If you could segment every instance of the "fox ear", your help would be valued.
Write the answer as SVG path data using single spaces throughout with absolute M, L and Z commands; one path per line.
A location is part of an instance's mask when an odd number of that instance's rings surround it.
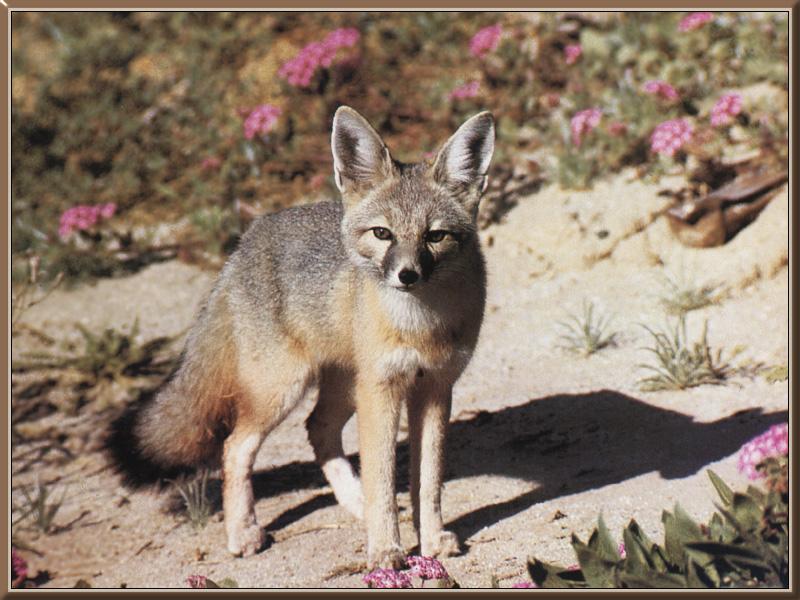
M 485 189 L 488 182 L 487 173 L 493 152 L 495 135 L 494 118 L 490 112 L 484 111 L 472 117 L 464 123 L 459 128 L 444 145 L 436 157 L 432 170 L 434 180 L 460 194 L 471 192 L 468 197 L 474 201 Z
M 343 194 L 368 189 L 392 174 L 394 167 L 393 161 L 386 146 L 376 131 L 358 112 L 347 106 L 342 106 L 337 109 L 333 121 L 331 142 L 334 164 L 334 172 L 336 185 Z

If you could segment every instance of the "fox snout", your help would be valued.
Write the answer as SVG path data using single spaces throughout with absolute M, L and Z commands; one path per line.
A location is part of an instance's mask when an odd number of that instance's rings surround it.
M 406 291 L 418 286 L 429 279 L 434 267 L 434 258 L 428 249 L 404 248 L 398 245 L 391 248 L 387 251 L 384 261 L 384 276 L 387 283 L 394 288 Z

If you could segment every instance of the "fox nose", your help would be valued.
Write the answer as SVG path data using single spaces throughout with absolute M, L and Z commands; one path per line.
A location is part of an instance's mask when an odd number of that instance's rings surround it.
M 398 277 L 401 283 L 405 285 L 411 285 L 415 283 L 419 278 L 419 274 L 413 270 L 404 269 L 399 272 Z

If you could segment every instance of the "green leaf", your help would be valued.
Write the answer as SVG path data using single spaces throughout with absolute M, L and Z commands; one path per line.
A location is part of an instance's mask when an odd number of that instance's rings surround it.
M 233 579 L 232 578 L 226 577 L 219 582 L 219 587 L 224 588 L 238 588 L 238 586 L 237 582 Z
M 719 577 L 715 569 L 707 571 L 702 568 L 695 562 L 691 560 L 687 563 L 686 574 L 686 586 L 690 588 L 697 588 L 702 589 L 719 587 Z
M 583 574 L 580 570 L 569 571 L 559 566 L 543 562 L 531 557 L 528 562 L 528 571 L 532 580 L 538 587 L 543 588 L 559 589 L 568 588 L 582 588 L 587 587 Z
M 587 545 L 582 543 L 577 537 L 573 535 L 572 543 L 584 577 L 590 588 L 615 588 L 615 581 L 616 561 L 603 560 L 602 556 Z
M 760 525 L 763 512 L 761 508 L 751 497 L 735 492 L 730 507 L 732 513 L 742 528 L 747 531 L 754 531 L 758 529 Z
M 700 528 L 688 514 L 683 510 L 679 504 L 676 504 L 675 509 L 675 515 L 676 523 L 680 537 L 684 542 L 702 540 L 704 537 Z
M 651 570 L 646 570 L 642 573 L 624 573 L 620 574 L 620 581 L 624 587 L 631 588 L 683 588 L 687 587 L 684 578 L 678 575 L 669 573 L 661 573 Z
M 733 492 L 716 473 L 709 469 L 707 473 L 712 483 L 719 495 L 722 501 L 726 506 L 730 504 L 733 498 Z
M 619 561 L 620 559 L 617 547 L 605 523 L 601 513 L 598 519 L 598 526 L 592 534 L 588 543 L 588 547 L 599 555 L 604 560 L 615 562 Z

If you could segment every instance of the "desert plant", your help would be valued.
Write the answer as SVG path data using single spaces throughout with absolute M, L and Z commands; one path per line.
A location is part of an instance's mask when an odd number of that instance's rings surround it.
M 707 525 L 699 525 L 677 504 L 673 512 L 663 511 L 664 533 L 664 545 L 653 543 L 633 519 L 623 532 L 625 554 L 620 554 L 601 516 L 596 527 L 586 544 L 573 534 L 572 545 L 578 560 L 576 568 L 563 568 L 531 557 L 528 565 L 531 578 L 540 587 L 563 588 L 701 588 L 766 587 L 788 587 L 788 559 L 789 537 L 788 514 L 788 470 L 779 468 L 781 459 L 772 457 L 763 463 L 762 468 L 771 480 L 782 482 L 787 485 L 772 483 L 766 492 L 752 486 L 744 493 L 735 493 L 712 471 L 707 472 L 721 499 L 721 504 Z
M 27 276 L 24 282 L 18 286 L 18 290 L 16 294 L 12 292 L 11 321 L 11 328 L 12 334 L 16 332 L 17 325 L 26 311 L 37 304 L 45 300 L 59 285 L 63 279 L 63 275 L 60 271 L 41 293 L 37 294 L 37 290 L 39 287 L 39 272 L 40 260 L 38 256 L 33 255 L 28 257 L 27 264 Z
M 595 315 L 595 307 L 592 302 L 584 301 L 583 306 L 583 311 L 581 315 L 568 314 L 566 321 L 557 322 L 559 326 L 563 328 L 564 332 L 560 337 L 561 342 L 560 347 L 569 351 L 588 356 L 614 343 L 617 332 L 609 332 L 610 317 L 599 316 Z
M 639 380 L 640 386 L 644 391 L 650 391 L 684 389 L 705 384 L 721 384 L 730 372 L 730 367 L 722 361 L 722 349 L 714 354 L 708 344 L 707 337 L 707 322 L 704 322 L 703 330 L 700 340 L 690 345 L 687 334 L 686 316 L 682 313 L 676 323 L 665 331 L 656 331 L 646 326 L 643 326 L 652 337 L 653 345 L 645 349 L 654 354 L 656 361 L 656 365 L 642 364 L 638 366 L 654 373 Z
M 775 383 L 787 380 L 789 375 L 788 363 L 781 365 L 777 365 L 764 369 L 762 373 L 765 380 L 770 383 Z
M 55 517 L 62 505 L 66 494 L 66 489 L 62 490 L 62 494 L 58 500 L 50 501 L 52 489 L 48 484 L 37 481 L 33 488 L 24 487 L 20 490 L 24 498 L 24 502 L 21 506 L 17 506 L 12 502 L 12 514 L 17 513 L 16 519 L 12 519 L 12 526 L 24 523 L 26 527 L 31 527 L 45 533 L 49 533 L 53 530 Z
M 662 292 L 659 298 L 660 302 L 669 314 L 680 315 L 712 304 L 715 299 L 714 294 L 717 289 L 717 285 L 697 285 L 684 274 L 677 276 L 666 275 L 662 277 Z
M 159 374 L 167 370 L 168 363 L 157 358 L 158 354 L 172 342 L 173 338 L 167 337 L 158 337 L 143 343 L 136 342 L 139 331 L 138 318 L 127 332 L 108 327 L 98 334 L 91 331 L 79 323 L 75 325 L 83 339 L 83 348 L 71 356 L 56 355 L 42 352 L 25 353 L 21 356 L 24 360 L 12 362 L 12 371 L 27 371 L 39 369 L 73 369 L 85 374 L 95 381 L 106 379 L 116 380 L 139 374 Z
M 208 483 L 209 471 L 206 469 L 192 478 L 185 478 L 174 481 L 173 483 L 183 502 L 184 512 L 189 522 L 193 528 L 198 529 L 205 527 L 212 513 L 212 502 L 208 490 Z
M 174 364 L 175 357 L 163 353 L 175 337 L 158 337 L 142 343 L 138 341 L 138 320 L 126 331 L 108 328 L 98 334 L 91 331 L 82 325 L 76 324 L 82 338 L 82 347 L 78 348 L 77 344 L 69 344 L 65 347 L 71 354 L 41 351 L 21 353 L 20 359 L 12 361 L 12 374 L 41 370 L 50 371 L 64 382 L 63 388 L 71 391 L 59 402 L 59 407 L 71 413 L 89 401 L 98 411 L 121 402 L 127 397 L 147 387 L 149 377 L 166 375 Z

